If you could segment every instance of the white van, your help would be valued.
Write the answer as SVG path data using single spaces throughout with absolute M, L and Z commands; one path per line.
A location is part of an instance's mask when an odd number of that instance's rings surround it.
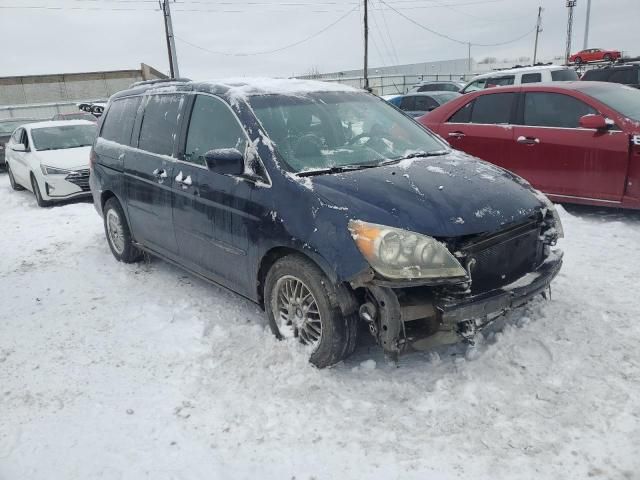
M 491 87 L 532 83 L 562 81 L 578 81 L 579 77 L 576 71 L 572 68 L 564 66 L 552 65 L 546 66 L 524 67 L 491 72 L 474 77 L 459 93 L 467 93 Z

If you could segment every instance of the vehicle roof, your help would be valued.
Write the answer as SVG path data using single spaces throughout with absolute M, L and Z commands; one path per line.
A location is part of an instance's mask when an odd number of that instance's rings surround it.
M 0 119 L 0 123 L 9 122 L 31 122 L 38 121 L 38 119 L 32 118 L 7 118 L 3 119 Z
M 460 84 L 465 82 L 461 80 L 452 80 L 448 79 L 446 80 L 433 80 L 423 81 L 419 82 L 419 85 L 431 84 L 436 83 L 449 83 Z
M 562 90 L 583 91 L 588 90 L 596 86 L 607 89 L 617 89 L 625 86 L 617 83 L 593 81 L 568 81 L 566 82 L 547 82 L 523 84 L 508 86 L 502 86 L 484 89 L 469 93 L 468 95 L 488 94 L 494 92 L 509 92 L 530 91 L 543 90 L 541 91 L 555 90 L 557 91 Z
M 263 78 L 230 78 L 217 80 L 201 81 L 171 81 L 133 85 L 130 89 L 116 93 L 112 98 L 135 94 L 152 93 L 162 93 L 186 91 L 195 91 L 238 98 L 259 95 L 279 94 L 284 95 L 297 95 L 316 92 L 362 92 L 362 90 L 346 85 L 335 82 L 326 82 L 314 80 Z
M 447 94 L 447 95 L 454 94 L 463 95 L 458 92 L 442 90 L 441 91 L 437 91 L 415 92 L 409 92 L 401 96 L 427 96 Z
M 629 63 L 601 66 L 603 67 L 591 69 L 586 71 L 585 74 L 591 72 L 595 72 L 603 70 L 627 69 L 633 68 L 636 67 L 636 68 L 640 67 L 640 62 L 629 62 Z
M 95 122 L 93 122 L 86 120 L 60 120 L 56 121 L 43 121 L 31 123 L 26 124 L 21 126 L 30 130 L 44 128 L 61 126 L 78 125 L 90 125 L 95 126 Z
M 498 70 L 475 76 L 469 83 L 473 81 L 478 79 L 504 75 L 506 74 L 527 73 L 532 72 L 565 70 L 570 69 L 570 67 L 559 65 L 541 65 L 539 66 L 525 67 L 521 67 L 503 70 Z

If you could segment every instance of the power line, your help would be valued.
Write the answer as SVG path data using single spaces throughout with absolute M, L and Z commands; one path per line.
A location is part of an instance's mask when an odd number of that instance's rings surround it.
M 388 38 L 391 46 L 392 51 L 396 61 L 396 64 L 400 64 L 399 57 L 392 37 L 390 31 L 386 18 L 386 16 L 383 9 L 382 11 L 381 9 L 381 14 L 387 35 Z
M 234 53 L 215 51 L 211 50 L 188 41 L 176 35 L 175 38 L 190 46 L 212 54 L 227 56 L 236 56 L 240 57 L 249 56 L 263 55 L 275 53 L 289 49 L 311 40 L 319 36 L 346 18 L 352 13 L 358 9 L 358 5 L 345 14 L 320 30 L 311 35 L 293 43 L 274 49 L 254 52 Z
M 417 26 L 435 35 L 449 40 L 458 44 L 484 47 L 499 46 L 514 43 L 524 38 L 533 32 L 537 26 L 519 37 L 503 42 L 489 44 L 485 44 L 469 42 L 457 39 L 428 27 L 414 20 L 388 4 L 383 0 L 378 0 L 383 4 L 400 16 Z

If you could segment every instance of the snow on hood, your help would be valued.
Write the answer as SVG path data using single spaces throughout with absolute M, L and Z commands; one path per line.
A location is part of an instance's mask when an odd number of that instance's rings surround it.
M 89 159 L 91 146 L 85 146 L 87 147 L 82 147 L 67 149 L 51 150 L 37 151 L 36 154 L 37 158 L 42 165 L 58 168 L 67 169 L 85 169 L 89 168 Z
M 321 175 L 313 178 L 314 192 L 333 205 L 347 208 L 351 218 L 398 227 L 437 237 L 451 237 L 496 231 L 507 225 L 522 222 L 536 211 L 544 207 L 531 187 L 508 172 L 485 162 L 453 152 L 445 156 L 414 159 L 399 164 L 332 175 Z

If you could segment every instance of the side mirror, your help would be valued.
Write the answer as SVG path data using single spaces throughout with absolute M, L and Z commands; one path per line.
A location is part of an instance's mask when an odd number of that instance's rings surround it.
M 205 160 L 209 169 L 219 174 L 238 175 L 242 175 L 244 172 L 244 157 L 242 153 L 234 148 L 229 149 L 216 149 L 208 151 L 205 155 Z
M 26 152 L 26 148 L 24 144 L 20 143 L 21 144 L 15 144 L 11 147 L 13 151 L 20 152 Z
M 589 115 L 582 116 L 579 120 L 579 124 L 581 128 L 601 130 L 605 130 L 611 127 L 610 123 L 604 116 L 600 115 L 589 114 Z

